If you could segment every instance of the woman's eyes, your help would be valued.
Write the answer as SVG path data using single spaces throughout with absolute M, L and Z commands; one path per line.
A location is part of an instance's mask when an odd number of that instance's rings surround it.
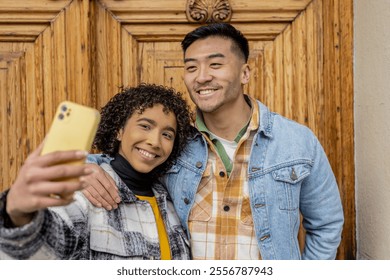
M 139 124 L 139 126 L 143 129 L 148 130 L 146 129 L 150 129 L 150 126 L 145 124 Z
M 163 133 L 163 136 L 169 140 L 173 140 L 174 139 L 174 135 L 170 133 Z
M 169 140 L 173 140 L 175 137 L 176 136 L 172 133 L 168 132 L 164 132 L 162 133 L 163 137 L 164 137 Z M 147 131 L 152 129 L 150 125 L 146 124 L 138 124 L 139 127 L 144 130 L 148 130 Z

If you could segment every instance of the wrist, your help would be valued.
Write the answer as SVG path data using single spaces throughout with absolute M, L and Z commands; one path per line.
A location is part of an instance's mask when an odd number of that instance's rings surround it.
M 25 225 L 31 222 L 34 216 L 34 213 L 30 213 L 26 214 L 18 215 L 12 214 L 8 214 L 10 223 L 9 226 L 10 227 L 20 227 Z
M 12 208 L 12 203 L 9 203 L 8 197 L 8 193 L 7 193 L 4 199 L 4 214 L 3 212 L 5 223 L 5 227 L 11 228 L 15 227 L 19 227 L 27 224 L 31 222 L 34 216 L 34 213 L 23 213 L 16 210 Z

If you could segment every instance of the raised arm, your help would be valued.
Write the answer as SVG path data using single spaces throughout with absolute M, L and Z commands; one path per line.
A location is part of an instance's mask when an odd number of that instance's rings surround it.
M 14 226 L 21 226 L 30 222 L 36 211 L 53 206 L 61 206 L 66 205 L 72 202 L 74 192 L 83 188 L 83 176 L 91 175 L 92 170 L 85 165 L 79 166 L 66 164 L 66 162 L 85 158 L 87 154 L 85 151 L 64 151 L 51 153 L 41 156 L 40 153 L 44 144 L 41 144 L 34 152 L 30 154 L 21 168 L 15 182 L 11 187 L 6 198 L 6 212 Z

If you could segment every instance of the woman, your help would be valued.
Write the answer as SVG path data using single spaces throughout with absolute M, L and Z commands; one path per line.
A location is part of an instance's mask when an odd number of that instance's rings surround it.
M 101 120 L 95 140 L 94 146 L 108 156 L 114 158 L 111 162 L 102 166 L 115 182 L 119 190 L 122 202 L 117 209 L 110 211 L 95 207 L 78 190 L 74 196 L 74 202 L 65 206 L 48 208 L 37 201 L 45 199 L 29 191 L 22 192 L 24 196 L 14 194 L 23 191 L 23 183 L 13 187 L 1 196 L 0 211 L 0 241 L 1 257 L 23 259 L 35 258 L 78 259 L 190 259 L 190 254 L 187 237 L 174 210 L 170 197 L 164 187 L 159 183 L 158 178 L 169 169 L 184 147 L 191 132 L 189 107 L 182 98 L 180 93 L 176 93 L 173 89 L 155 85 L 142 84 L 137 87 L 124 89 L 116 95 L 101 109 Z M 19 222 L 25 215 L 26 222 Z M 56 206 L 55 197 L 52 206 Z

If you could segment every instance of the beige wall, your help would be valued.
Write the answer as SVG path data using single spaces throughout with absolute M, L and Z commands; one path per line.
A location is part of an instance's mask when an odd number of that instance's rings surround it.
M 359 259 L 390 259 L 390 31 L 390 0 L 354 0 L 354 47 L 355 65 L 354 63 L 355 111 L 356 198 L 357 212 L 357 255 Z

